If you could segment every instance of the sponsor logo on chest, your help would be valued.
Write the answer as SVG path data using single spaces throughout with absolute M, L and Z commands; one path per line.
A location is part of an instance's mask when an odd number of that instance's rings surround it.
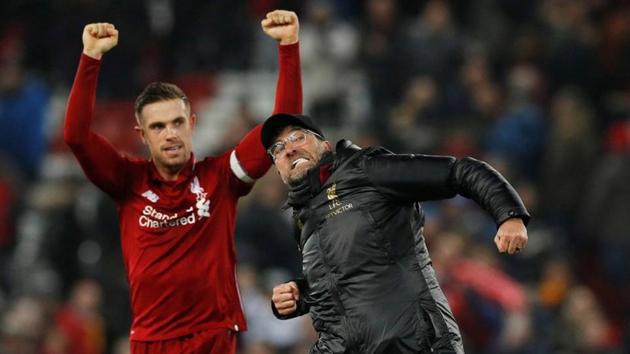
M 190 193 L 195 194 L 195 202 L 187 208 L 181 213 L 169 213 L 158 210 L 154 205 L 145 205 L 139 217 L 138 222 L 141 227 L 152 228 L 167 228 L 176 227 L 194 224 L 201 219 L 210 217 L 210 202 L 204 189 L 200 184 L 196 176 L 190 184 Z M 148 190 L 141 195 L 152 203 L 157 202 L 160 198 L 154 191 Z
M 336 190 L 336 183 L 331 186 L 331 187 L 327 188 L 327 198 L 329 201 L 328 207 L 330 211 L 326 214 L 325 218 L 328 219 L 335 216 L 339 215 L 353 208 L 353 204 L 350 202 L 347 203 L 342 201 L 338 196 Z

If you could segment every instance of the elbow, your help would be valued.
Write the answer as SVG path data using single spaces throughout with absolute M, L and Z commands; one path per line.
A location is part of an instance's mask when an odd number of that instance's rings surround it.
M 481 166 L 490 165 L 485 162 L 469 156 L 467 156 L 460 159 L 457 159 L 453 162 L 460 164 L 462 164 L 468 166 Z
M 71 149 L 74 145 L 75 147 L 78 143 L 78 141 L 77 137 L 65 130 L 63 136 L 63 140 L 67 146 L 68 145 Z
M 64 132 L 63 136 L 63 140 L 66 145 L 71 149 L 74 150 L 78 148 L 82 145 L 84 141 L 87 136 L 81 136 L 81 134 L 71 133 L 67 128 Z
M 460 159 L 451 159 L 451 172 L 452 178 L 459 182 L 463 182 L 466 178 L 470 178 L 470 176 L 476 176 L 480 174 L 490 172 L 497 173 L 495 169 L 487 163 L 483 161 L 468 156 Z
M 63 138 L 64 143 L 72 149 L 74 149 L 84 144 L 89 138 L 90 132 L 89 128 L 85 129 L 81 123 L 75 119 L 71 118 L 75 115 L 71 113 L 67 113 L 64 121 Z

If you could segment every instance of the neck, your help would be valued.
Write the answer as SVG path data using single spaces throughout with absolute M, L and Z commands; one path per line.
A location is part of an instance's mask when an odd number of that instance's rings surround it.
M 157 171 L 161 178 L 166 181 L 175 181 L 188 163 L 191 157 L 189 156 L 185 163 L 180 165 L 172 165 L 168 166 L 163 164 L 158 164 L 154 159 L 154 164 Z
M 157 167 L 158 172 L 161 177 L 166 181 L 173 181 L 177 180 L 178 176 L 181 171 L 181 167 L 179 170 L 175 171 L 168 169 L 161 168 Z
M 160 175 L 160 177 L 166 181 L 175 181 L 179 175 L 183 168 L 183 166 L 182 166 L 175 168 L 171 168 L 162 166 L 158 166 L 156 165 L 155 167 Z

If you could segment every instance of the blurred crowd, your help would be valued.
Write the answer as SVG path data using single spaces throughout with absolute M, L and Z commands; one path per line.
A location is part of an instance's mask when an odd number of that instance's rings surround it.
M 491 163 L 514 184 L 532 213 L 529 246 L 517 256 L 499 255 L 492 241 L 497 226 L 466 198 L 424 204 L 428 218 L 425 233 L 436 271 L 462 331 L 467 354 L 500 353 L 626 353 L 630 351 L 630 121 L 630 5 L 624 0 L 488 0 L 466 1 L 424 0 L 185 0 L 103 1 L 89 0 L 24 0 L 0 2 L 0 354 L 128 354 L 129 307 L 114 204 L 86 180 L 60 137 L 65 104 L 81 50 L 81 30 L 87 22 L 108 21 L 120 28 L 120 45 L 104 58 L 94 128 L 127 152 L 144 155 L 133 129 L 133 99 L 149 81 L 175 81 L 189 94 L 199 118 L 195 150 L 198 156 L 221 153 L 238 142 L 246 132 L 272 111 L 277 65 L 276 44 L 263 35 L 258 24 L 268 10 L 285 7 L 299 14 L 305 111 L 322 124 L 329 140 L 346 137 L 361 145 L 382 145 L 394 151 L 476 157 Z M 275 320 L 270 309 L 270 288 L 299 274 L 300 263 L 289 215 L 282 208 L 286 191 L 275 173 L 270 171 L 240 204 L 236 232 L 240 288 L 250 330 L 240 336 L 240 354 L 304 354 L 316 339 L 308 316 L 287 321 Z

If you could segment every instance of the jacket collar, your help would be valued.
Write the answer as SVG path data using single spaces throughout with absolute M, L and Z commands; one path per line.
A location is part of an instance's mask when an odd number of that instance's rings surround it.
M 288 198 L 283 208 L 291 207 L 295 209 L 301 208 L 320 192 L 322 187 L 338 166 L 338 164 L 351 154 L 362 149 L 349 140 L 343 139 L 336 144 L 335 153 L 330 152 L 325 154 L 317 165 L 310 169 L 302 180 L 294 184 L 289 184 Z
M 334 159 L 334 155 L 331 151 L 324 154 L 318 164 L 309 170 L 302 180 L 288 185 L 288 196 L 286 204 L 296 209 L 303 207 L 311 199 L 318 194 L 321 188 L 332 172 L 332 168 Z

